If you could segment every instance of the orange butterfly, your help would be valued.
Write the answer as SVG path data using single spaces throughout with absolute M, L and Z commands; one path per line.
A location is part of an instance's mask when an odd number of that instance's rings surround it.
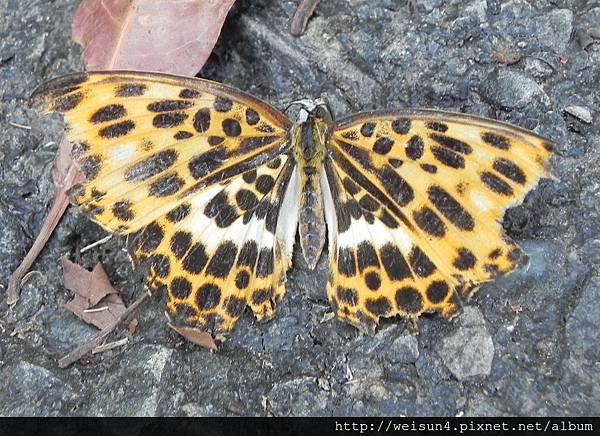
M 374 331 L 380 317 L 399 315 L 415 318 L 424 312 L 437 311 L 448 317 L 456 313 L 459 296 L 467 296 L 481 283 L 515 269 L 526 257 L 515 243 L 504 237 L 500 224 L 505 209 L 519 203 L 547 172 L 552 143 L 529 131 L 497 121 L 437 110 L 404 110 L 360 113 L 334 122 L 323 103 L 303 101 L 298 122 L 293 122 L 275 108 L 234 88 L 206 80 L 153 73 L 118 71 L 75 74 L 50 81 L 37 90 L 32 99 L 45 110 L 63 112 L 69 128 L 67 138 L 74 143 L 72 156 L 87 180 L 72 189 L 73 201 L 108 231 L 126 234 L 140 231 L 134 250 L 134 259 L 149 261 L 148 287 L 153 290 L 165 286 L 168 292 L 168 314 L 173 323 L 214 332 L 229 332 L 248 305 L 260 320 L 273 316 L 276 303 L 283 297 L 297 229 L 303 254 L 310 268 L 314 268 L 328 238 L 330 276 L 326 289 L 336 315 L 362 329 Z

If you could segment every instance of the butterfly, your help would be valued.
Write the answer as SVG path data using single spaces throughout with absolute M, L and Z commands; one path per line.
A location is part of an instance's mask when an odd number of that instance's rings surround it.
M 448 319 L 457 313 L 463 298 L 471 295 L 478 285 L 516 268 L 528 258 L 503 232 L 500 223 L 506 208 L 517 205 L 548 171 L 554 143 L 534 133 L 506 123 L 462 114 L 428 109 L 363 112 L 335 121 L 324 103 L 303 101 L 296 122 L 265 102 L 229 86 L 201 79 L 135 71 L 73 73 L 47 82 L 35 91 L 31 100 L 42 112 L 63 112 L 72 158 L 86 179 L 69 191 L 73 202 L 108 231 L 124 235 L 137 233 L 131 254 L 135 260 L 149 265 L 146 284 L 150 290 L 167 289 L 167 315 L 173 324 L 221 334 L 231 330 L 248 305 L 258 319 L 270 319 L 285 292 L 286 273 L 290 266 L 297 231 L 304 260 L 314 270 L 327 241 L 329 278 L 325 289 L 336 316 L 367 332 L 374 332 L 380 318 L 398 315 L 414 319 L 425 312 L 438 312 Z

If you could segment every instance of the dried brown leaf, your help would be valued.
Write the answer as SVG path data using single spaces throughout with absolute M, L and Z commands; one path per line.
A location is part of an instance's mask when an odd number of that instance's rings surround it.
M 77 10 L 73 20 L 72 29 L 73 39 L 84 47 L 83 56 L 87 69 L 129 69 L 148 70 L 175 73 L 185 75 L 195 75 L 201 68 L 210 54 L 218 38 L 224 21 L 235 0 L 134 0 L 130 1 L 116 0 L 83 0 Z
M 75 293 L 74 299 L 66 303 L 64 307 L 86 322 L 102 329 L 110 325 L 124 313 L 126 309 L 119 292 L 113 288 L 101 264 L 97 264 L 91 272 L 67 259 L 62 258 L 64 286 Z
M 137 319 L 135 318 L 133 319 L 132 319 L 128 325 L 128 330 L 131 335 L 133 335 L 136 331 L 139 323 Z
M 178 333 L 182 336 L 187 340 L 202 347 L 210 349 L 218 352 L 218 347 L 213 337 L 210 333 L 204 332 L 192 327 L 187 327 L 175 326 L 169 323 L 169 327 Z

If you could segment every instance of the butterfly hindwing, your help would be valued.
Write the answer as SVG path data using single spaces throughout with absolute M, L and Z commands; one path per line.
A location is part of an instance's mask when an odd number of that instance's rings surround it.
M 35 92 L 32 101 L 46 111 L 62 112 L 68 127 L 67 137 L 73 144 L 72 156 L 86 179 L 72 189 L 72 200 L 108 230 L 124 234 L 140 231 L 135 243 L 134 259 L 149 261 L 148 285 L 153 290 L 165 284 L 168 291 L 168 312 L 174 323 L 220 332 L 229 330 L 248 304 L 259 318 L 271 317 L 276 303 L 284 293 L 285 272 L 289 266 L 294 233 L 293 190 L 287 190 L 296 168 L 289 152 L 291 122 L 282 114 L 262 101 L 229 87 L 205 80 L 142 72 L 101 72 L 70 75 L 48 82 Z M 286 208 L 293 213 L 280 219 L 278 214 L 288 192 Z
M 330 255 L 331 277 L 327 292 L 341 317 L 371 331 L 380 316 L 407 315 L 415 317 L 426 311 L 437 310 L 448 317 L 455 313 L 460 295 L 468 295 L 480 283 L 512 270 L 526 258 L 517 245 L 506 238 L 499 223 L 506 209 L 520 202 L 547 171 L 551 145 L 547 140 L 525 130 L 502 123 L 470 116 L 438 111 L 419 110 L 357 115 L 335 123 L 328 145 L 331 157 L 326 168 L 336 210 L 336 240 Z
M 295 226 L 292 199 L 286 198 L 293 191 L 294 179 L 294 161 L 287 153 L 263 165 L 203 191 L 149 225 L 141 232 L 135 243 L 135 254 L 138 259 L 150 258 L 149 288 L 153 289 L 165 285 L 168 291 L 167 314 L 176 325 L 191 326 L 214 332 L 225 332 L 230 330 L 248 304 L 259 319 L 269 318 L 274 312 L 275 304 L 284 294 L 285 273 L 290 264 Z M 286 212 L 280 216 L 281 209 Z

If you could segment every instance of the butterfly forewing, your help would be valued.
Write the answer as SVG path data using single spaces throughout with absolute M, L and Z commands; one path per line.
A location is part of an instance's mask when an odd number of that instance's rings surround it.
M 551 145 L 548 141 L 530 132 L 507 124 L 465 115 L 427 110 L 358 114 L 335 124 L 328 144 L 330 159 L 325 166 L 336 209 L 336 235 L 334 247 L 330 252 L 331 277 L 328 286 L 328 294 L 339 315 L 356 325 L 372 330 L 381 316 L 406 315 L 415 317 L 426 311 L 437 310 L 449 317 L 456 312 L 459 295 L 469 294 L 478 284 L 515 268 L 525 258 L 519 248 L 505 237 L 499 223 L 507 207 L 517 204 L 547 171 Z
M 288 187 L 294 171 L 294 159 L 289 155 L 291 122 L 278 111 L 259 100 L 231 88 L 204 80 L 141 72 L 79 73 L 50 81 L 35 92 L 33 102 L 47 111 L 63 112 L 68 129 L 67 137 L 73 144 L 72 156 L 86 179 L 72 190 L 74 202 L 91 214 L 94 220 L 109 230 L 124 234 L 141 231 L 135 243 L 134 257 L 150 262 L 148 284 L 153 289 L 166 284 L 169 296 L 168 311 L 177 323 L 218 331 L 229 331 L 248 303 L 259 318 L 271 316 L 276 301 L 283 295 L 285 274 L 290 262 L 294 212 L 288 203 L 289 214 L 279 221 L 279 214 Z

